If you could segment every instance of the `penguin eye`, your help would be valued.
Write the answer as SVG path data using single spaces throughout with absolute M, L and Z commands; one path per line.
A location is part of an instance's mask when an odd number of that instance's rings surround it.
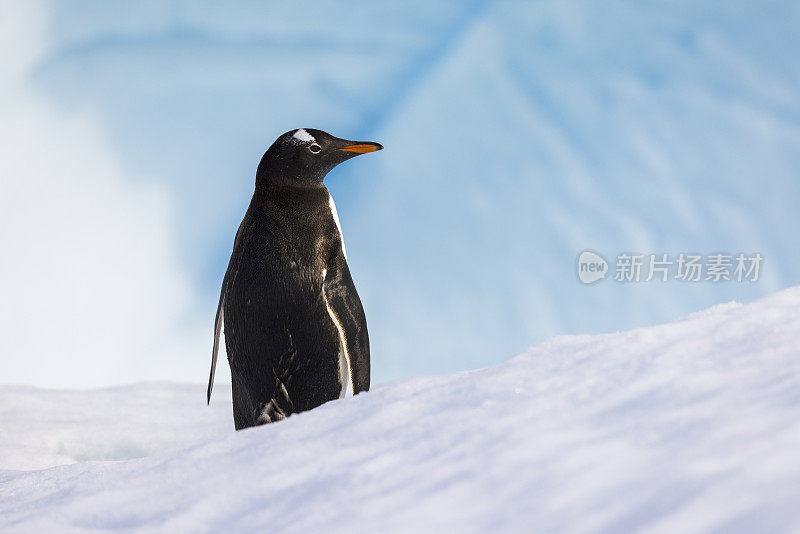
M 320 153 L 321 149 L 320 145 L 314 143 L 309 146 L 309 150 L 314 154 Z

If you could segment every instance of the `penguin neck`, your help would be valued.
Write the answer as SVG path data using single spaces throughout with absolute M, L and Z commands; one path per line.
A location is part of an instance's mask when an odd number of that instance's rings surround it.
M 257 180 L 255 190 L 250 204 L 259 205 L 276 196 L 293 195 L 305 196 L 309 194 L 313 194 L 321 191 L 327 193 L 327 188 L 321 183 L 308 183 L 289 180 Z
M 314 189 L 323 187 L 323 182 L 324 176 L 317 173 L 309 172 L 300 172 L 287 168 L 273 168 L 260 165 L 256 175 L 256 192 L 263 191 L 267 191 L 272 188 L 285 188 Z

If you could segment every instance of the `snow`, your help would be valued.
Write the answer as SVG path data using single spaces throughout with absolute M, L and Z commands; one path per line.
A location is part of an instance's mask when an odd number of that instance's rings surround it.
M 451 375 L 421 377 L 381 386 L 368 393 L 337 401 L 272 425 L 234 432 L 226 388 L 218 388 L 210 408 L 205 406 L 203 385 L 159 383 L 90 391 L 57 391 L 15 386 L 0 387 L 0 529 L 4 532 L 138 531 L 143 532 L 398 532 L 421 531 L 478 532 L 573 532 L 645 530 L 649 532 L 796 532 L 800 527 L 797 497 L 800 493 L 800 286 L 746 305 L 727 303 L 664 325 L 611 334 L 555 337 L 495 367 Z

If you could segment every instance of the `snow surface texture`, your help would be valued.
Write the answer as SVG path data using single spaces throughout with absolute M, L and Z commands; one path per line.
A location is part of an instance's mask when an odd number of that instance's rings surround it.
M 204 405 L 204 386 L 152 384 L 94 391 L 70 392 L 14 387 L 0 388 L 0 469 L 74 463 L 37 471 L 0 471 L 0 529 L 4 532 L 136 531 L 153 532 L 532 532 L 788 532 L 800 530 L 800 420 L 800 290 L 797 286 L 748 305 L 721 305 L 670 324 L 607 335 L 557 337 L 495 367 L 448 376 L 423 377 L 384 386 L 365 394 L 331 403 L 279 423 L 234 433 L 223 387 L 208 410 Z

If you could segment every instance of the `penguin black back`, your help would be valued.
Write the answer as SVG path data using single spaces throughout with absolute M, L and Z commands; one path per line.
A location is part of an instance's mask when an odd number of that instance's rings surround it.
M 315 129 L 301 129 L 288 132 L 279 137 L 263 156 L 257 170 L 255 192 L 235 238 L 233 252 L 222 285 L 215 324 L 212 364 L 207 395 L 210 402 L 220 331 L 223 324 L 232 380 L 234 420 L 237 429 L 280 420 L 291 414 L 311 409 L 333 399 L 368 390 L 370 377 L 369 344 L 364 312 L 349 271 L 341 230 L 334 202 L 323 183 L 326 174 L 340 163 L 357 155 L 382 149 L 378 143 L 347 141 Z

